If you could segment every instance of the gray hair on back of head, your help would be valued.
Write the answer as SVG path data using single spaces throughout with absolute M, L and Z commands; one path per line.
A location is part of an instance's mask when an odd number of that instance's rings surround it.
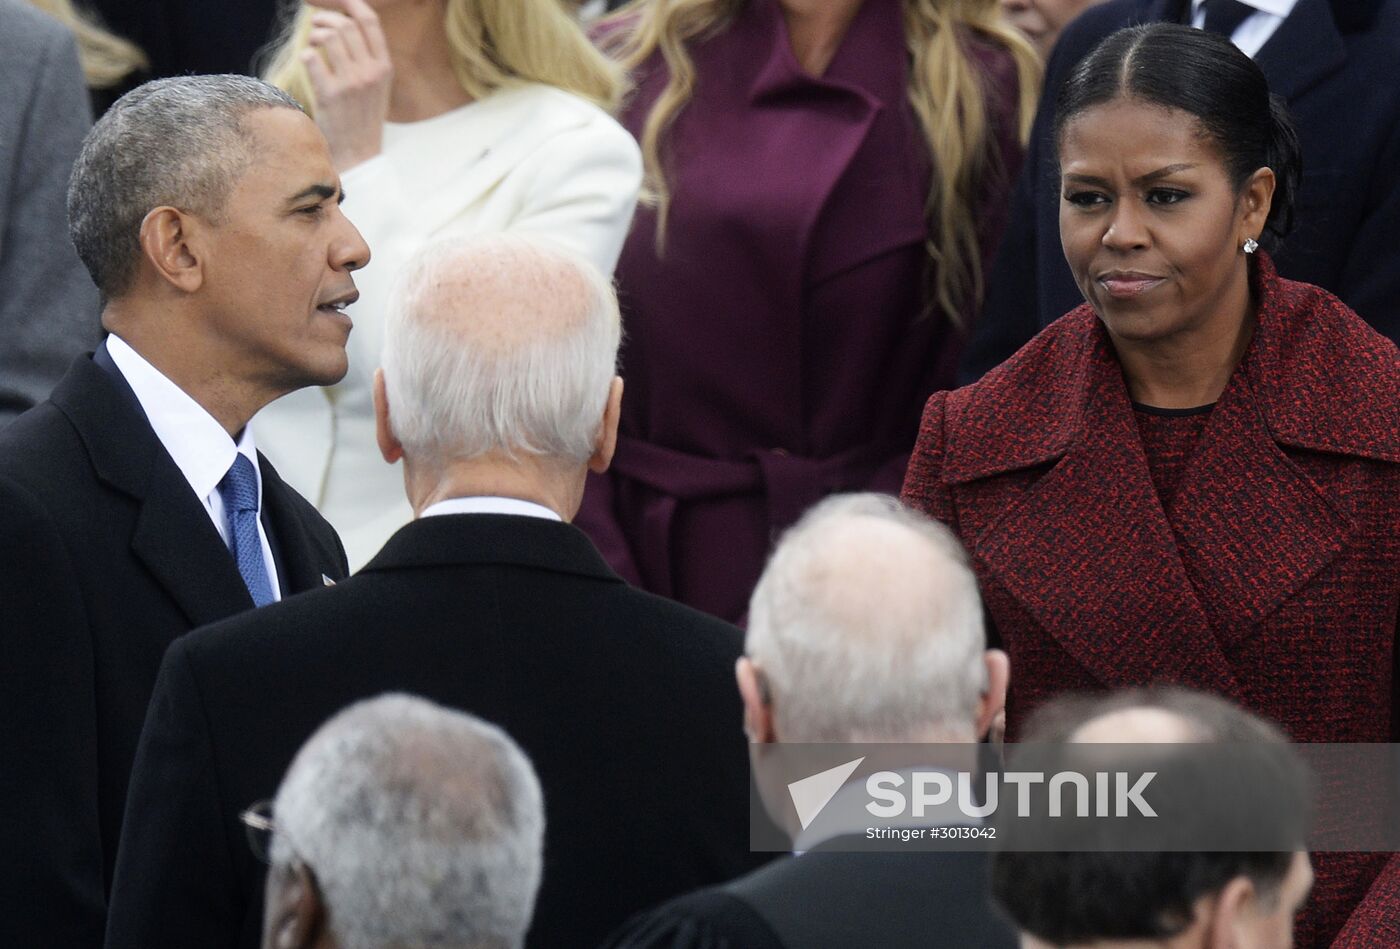
M 408 457 L 439 462 L 473 459 L 496 451 L 514 459 L 526 454 L 582 465 L 591 457 L 616 367 L 621 330 L 617 299 L 609 280 L 586 260 L 545 238 L 501 234 L 442 242 L 427 249 L 402 275 L 387 322 L 382 359 L 392 426 Z
M 781 538 L 757 585 L 750 604 L 746 653 L 765 675 L 773 698 L 776 729 L 784 741 L 912 741 L 934 732 L 958 735 L 972 730 L 979 697 L 987 687 L 983 615 L 977 584 L 966 554 L 950 530 L 886 495 L 866 493 L 834 496 L 813 507 Z
M 541 876 L 544 818 L 541 788 L 529 760 L 504 731 L 473 716 L 404 694 L 388 694 L 349 706 L 322 726 L 301 749 L 283 781 L 272 808 L 281 834 L 274 835 L 272 859 L 276 867 L 299 855 L 314 873 L 326 904 L 330 927 L 342 949 L 424 949 L 450 946 L 459 949 L 492 949 L 521 946 L 530 921 Z
M 217 222 L 230 193 L 252 159 L 252 145 L 242 120 L 251 111 L 264 108 L 302 109 L 298 103 L 283 92 L 262 81 L 239 75 L 205 75 L 167 78 L 148 82 L 120 97 L 89 131 L 72 171 L 67 196 L 70 238 L 105 301 L 120 296 L 131 287 L 140 253 L 140 228 L 147 214 L 156 207 L 171 206 Z

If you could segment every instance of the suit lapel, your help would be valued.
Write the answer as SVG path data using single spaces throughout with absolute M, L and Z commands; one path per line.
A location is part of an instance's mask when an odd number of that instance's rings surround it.
M 283 577 L 282 597 L 324 586 L 326 576 L 333 580 L 341 579 L 341 571 L 333 552 L 323 548 L 309 530 L 306 521 L 297 515 L 295 493 L 280 477 L 270 463 L 259 455 L 262 478 L 264 512 L 270 523 L 280 570 Z
M 1085 375 L 1080 435 L 1061 460 L 973 542 L 974 554 L 992 574 L 1072 656 L 1107 686 L 1141 685 L 1167 679 L 1239 698 L 1242 693 L 1188 578 L 1173 533 L 1153 486 L 1124 383 L 1102 332 L 1098 332 L 1089 370 Z
M 1332 12 L 1329 0 L 1299 0 L 1296 6 L 1256 55 L 1255 60 L 1265 74 L 1272 92 L 1291 102 L 1298 96 L 1340 68 L 1346 60 L 1346 49 Z
M 50 399 L 68 418 L 82 440 L 99 480 L 138 501 L 139 509 L 129 547 L 195 627 L 254 606 L 233 561 L 204 508 L 148 423 L 105 372 L 86 357 L 78 359 Z
M 131 542 L 131 549 L 178 604 L 194 627 L 217 621 L 235 613 L 254 608 L 254 604 L 230 554 L 206 512 L 170 459 L 166 457 L 164 461 L 173 471 L 173 477 L 164 475 L 153 477 L 142 500 L 141 510 Z

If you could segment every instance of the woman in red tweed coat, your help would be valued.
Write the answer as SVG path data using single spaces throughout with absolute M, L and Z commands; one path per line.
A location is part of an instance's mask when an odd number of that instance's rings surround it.
M 1275 719 L 1300 741 L 1385 742 L 1395 740 L 1395 634 L 1400 596 L 1400 354 L 1329 292 L 1279 278 L 1259 246 L 1285 233 L 1298 174 L 1296 137 L 1256 66 L 1225 40 L 1183 27 L 1161 24 L 1116 33 L 1082 62 L 1060 93 L 1055 130 L 1062 171 L 1061 234 L 1067 258 L 1088 303 L 1067 314 L 978 384 L 930 399 L 904 486 L 905 500 L 953 526 L 973 556 L 991 623 L 1013 662 L 1007 726 L 1012 737 L 1030 709 L 1057 692 L 1174 682 L 1216 692 Z M 1400 945 L 1400 858 L 1365 854 L 1318 854 L 1318 885 L 1298 931 L 1302 945 Z

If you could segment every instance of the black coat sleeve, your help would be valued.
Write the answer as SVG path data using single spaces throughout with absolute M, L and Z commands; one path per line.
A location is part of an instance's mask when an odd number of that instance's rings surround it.
M 199 946 L 211 949 L 236 946 L 244 913 L 231 848 L 242 843 L 236 815 L 252 802 L 222 800 L 204 706 L 183 639 L 175 641 L 165 655 L 140 740 L 129 790 L 108 918 L 106 946 L 136 949 L 165 946 Z
M 48 512 L 22 487 L 0 477 L 0 855 L 0 892 L 9 911 L 0 914 L 0 946 L 92 946 L 100 942 L 105 908 L 103 854 L 99 821 L 94 657 L 83 596 L 68 549 Z

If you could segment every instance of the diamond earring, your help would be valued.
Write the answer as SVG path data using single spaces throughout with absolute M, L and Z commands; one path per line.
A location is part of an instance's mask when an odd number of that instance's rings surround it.
M 1251 238 L 1247 238 L 1243 244 L 1243 251 L 1247 254 L 1253 254 L 1258 249 L 1259 245 L 1255 239 Z

